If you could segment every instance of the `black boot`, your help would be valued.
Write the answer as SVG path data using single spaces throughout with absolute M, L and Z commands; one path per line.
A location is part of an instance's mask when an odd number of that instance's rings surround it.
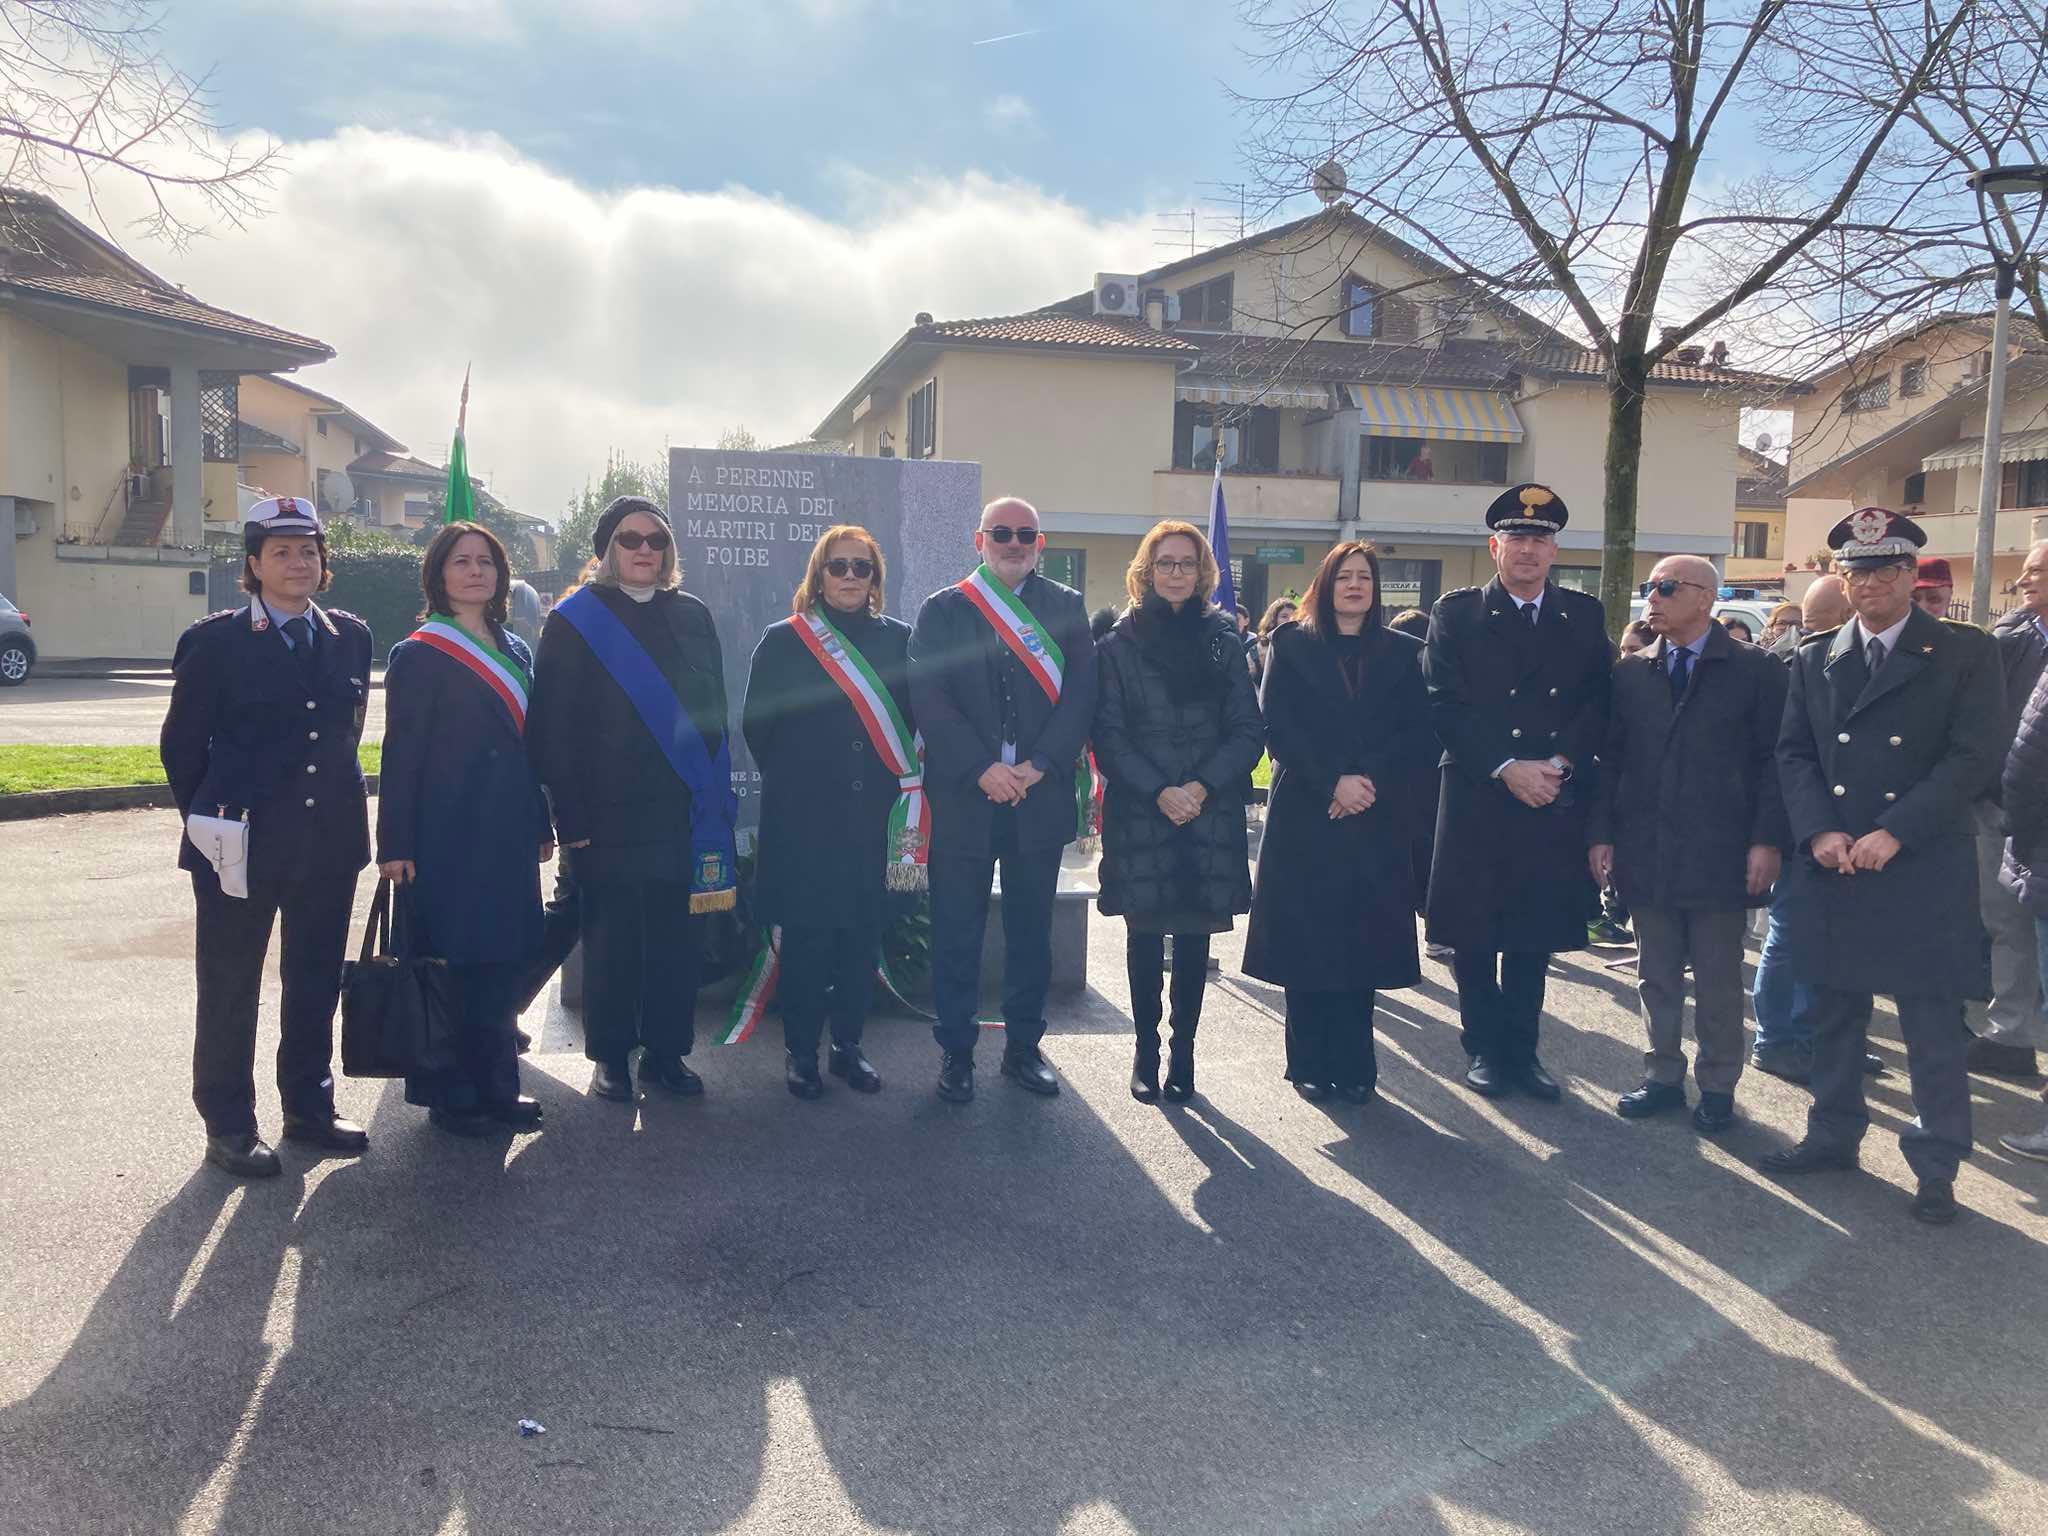
M 1141 1103 L 1152 1104 L 1160 1098 L 1159 1066 L 1159 1041 L 1155 1030 L 1148 1041 L 1142 1030 L 1138 1036 L 1130 1089 L 1133 1098 Z
M 1206 984 L 1209 938 L 1207 934 L 1182 934 L 1174 936 L 1171 977 L 1169 986 L 1171 1027 L 1168 1070 L 1162 1095 L 1171 1103 L 1185 1103 L 1194 1096 L 1194 1048 Z
M 1149 1104 L 1159 1099 L 1160 1024 L 1162 1017 L 1161 993 L 1164 982 L 1164 941 L 1161 935 L 1127 931 L 1126 956 L 1136 1043 L 1131 1092 L 1136 1101 Z
M 1162 1092 L 1165 1099 L 1172 1103 L 1185 1103 L 1194 1096 L 1194 1045 L 1192 1032 L 1184 1033 L 1177 1029 L 1170 1043 L 1167 1073 Z

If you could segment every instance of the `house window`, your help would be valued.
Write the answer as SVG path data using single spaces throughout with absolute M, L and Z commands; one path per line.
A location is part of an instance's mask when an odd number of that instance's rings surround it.
M 1735 525 L 1732 552 L 1734 557 L 1755 560 L 1769 558 L 1769 527 L 1768 523 L 1739 521 Z
M 1368 436 L 1361 443 L 1361 475 L 1366 480 L 1506 485 L 1509 445 L 1496 443 L 1443 442 L 1404 438 Z
M 1925 359 L 1915 359 L 1902 364 L 1900 375 L 1899 393 L 1902 398 L 1919 397 L 1925 390 L 1927 365 Z
M 1227 274 L 1179 291 L 1180 323 L 1183 327 L 1222 331 L 1230 330 L 1233 311 L 1233 274 Z
M 913 459 L 934 458 L 936 451 L 936 392 L 937 382 L 934 377 L 911 394 L 909 401 L 908 456 Z
M 1844 392 L 1840 400 L 1840 409 L 1845 414 L 1885 409 L 1891 402 L 1891 387 L 1889 374 Z
M 1354 277 L 1345 279 L 1343 325 L 1344 333 L 1355 338 L 1407 342 L 1417 339 L 1420 327 L 1420 306 L 1411 300 L 1387 294 L 1363 280 Z
M 202 457 L 205 462 L 234 464 L 239 461 L 238 381 L 231 381 L 202 386 L 200 397 L 200 410 L 202 433 Z
M 318 417 L 316 420 L 316 430 L 318 435 L 325 436 L 329 435 L 329 427 L 328 420 L 324 417 Z
M 1377 334 L 1377 290 L 1358 279 L 1347 279 L 1344 286 L 1344 301 L 1343 330 L 1346 335 L 1369 338 Z
M 2022 507 L 2035 507 L 2048 506 L 2048 460 L 2026 461 L 2018 465 L 2017 486 L 2018 498 L 2015 504 Z
M 1906 477 L 1903 489 L 1903 501 L 1910 506 L 1922 505 L 1925 501 L 1925 487 L 1926 477 L 1924 472 L 1917 472 Z
M 1461 299 L 1439 299 L 1435 305 L 1435 324 L 1438 335 L 1442 338 L 1455 338 L 1464 336 L 1468 328 L 1472 308 L 1467 300 Z
M 1562 589 L 1578 591 L 1598 597 L 1600 585 L 1600 568 L 1596 566 L 1568 566 L 1554 565 L 1550 572 L 1550 580 Z
M 1058 549 L 1043 546 L 1038 566 L 1039 573 L 1048 579 L 1079 592 L 1084 591 L 1086 551 L 1079 549 Z
M 1225 469 L 1265 474 L 1279 471 L 1279 411 L 1271 407 L 1252 407 L 1229 411 L 1220 429 Z M 1189 402 L 1176 403 L 1173 466 L 1178 469 L 1213 470 L 1219 430 L 1216 408 Z

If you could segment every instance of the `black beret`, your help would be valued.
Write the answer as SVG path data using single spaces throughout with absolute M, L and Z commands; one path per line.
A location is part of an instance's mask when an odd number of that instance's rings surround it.
M 625 516 L 635 513 L 642 513 L 654 519 L 666 530 L 672 529 L 665 510 L 656 502 L 646 497 L 637 495 L 624 495 L 614 499 L 602 513 L 595 527 L 593 542 L 596 556 L 602 558 L 613 534 Z

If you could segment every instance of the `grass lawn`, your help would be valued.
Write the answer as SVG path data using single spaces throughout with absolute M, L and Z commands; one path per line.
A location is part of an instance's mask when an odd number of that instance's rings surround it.
M 1269 756 L 1262 755 L 1252 774 L 1253 785 L 1260 788 L 1271 789 L 1272 763 Z
M 164 777 L 156 746 L 70 746 L 0 745 L 0 795 L 34 791 L 163 783 Z M 382 747 L 373 743 L 359 749 L 365 772 L 377 773 Z

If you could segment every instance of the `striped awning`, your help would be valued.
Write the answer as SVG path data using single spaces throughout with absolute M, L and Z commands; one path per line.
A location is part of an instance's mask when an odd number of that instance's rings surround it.
M 1175 399 L 1181 402 L 1214 405 L 1249 406 L 1327 411 L 1333 409 L 1333 397 L 1328 385 L 1306 381 L 1242 379 L 1190 374 L 1177 380 Z
M 1525 433 L 1510 400 L 1492 391 L 1362 384 L 1350 386 L 1360 402 L 1362 423 L 1368 435 L 1454 441 L 1519 444 Z
M 2001 463 L 2048 460 L 2048 427 L 2018 432 L 2001 434 L 1999 458 Z M 1923 458 L 1921 467 L 1926 471 L 1963 468 L 1982 464 L 1984 444 L 1982 436 L 1962 438 Z

